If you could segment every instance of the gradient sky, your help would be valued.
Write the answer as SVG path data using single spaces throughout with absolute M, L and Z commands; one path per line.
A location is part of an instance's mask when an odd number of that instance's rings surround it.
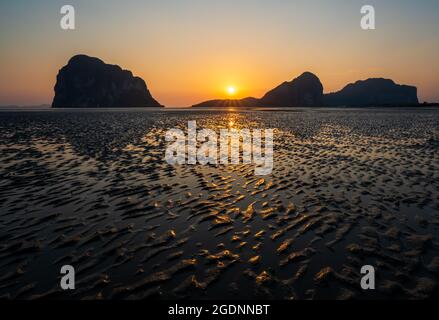
M 167 106 L 186 106 L 209 99 L 227 97 L 226 88 L 232 85 L 237 88 L 236 98 L 248 96 L 260 97 L 268 90 L 286 80 L 291 80 L 306 70 L 316 73 L 323 83 L 325 92 L 339 90 L 347 83 L 371 77 L 393 78 L 396 82 L 417 86 L 420 100 L 439 101 L 439 0 L 388 0 L 384 1 L 358 0 L 224 0 L 220 1 L 200 0 L 78 0 L 0 1 L 0 105 L 37 105 L 51 102 L 57 72 L 73 55 L 81 53 L 99 57 L 108 63 L 117 64 L 143 78 L 154 97 Z M 76 31 L 63 31 L 59 26 L 61 5 L 72 4 L 76 10 Z M 360 7 L 365 4 L 375 5 L 377 30 L 365 31 L 360 28 Z

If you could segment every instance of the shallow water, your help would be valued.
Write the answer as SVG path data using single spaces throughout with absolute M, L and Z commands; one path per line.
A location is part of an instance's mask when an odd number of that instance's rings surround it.
M 216 111 L 74 110 L 0 111 L 0 297 L 25 299 L 46 298 L 102 299 L 177 298 L 202 299 L 216 298 L 320 299 L 421 298 L 438 297 L 439 243 L 439 109 L 307 109 L 267 111 Z M 188 120 L 196 120 L 199 128 L 275 128 L 274 167 L 271 176 L 256 177 L 252 165 L 206 166 L 171 166 L 164 161 L 164 132 L 173 127 L 185 128 Z M 76 290 L 66 292 L 59 288 L 61 265 L 70 264 L 76 268 Z M 360 269 L 365 263 L 376 267 L 376 290 L 363 291 L 360 287 Z

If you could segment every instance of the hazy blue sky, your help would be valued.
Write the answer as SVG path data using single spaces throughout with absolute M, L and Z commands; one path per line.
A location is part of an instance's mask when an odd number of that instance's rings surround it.
M 123 1 L 101 0 L 36 0 L 0 1 L 0 105 L 51 103 L 56 74 L 72 55 L 82 53 L 99 57 L 109 63 L 118 64 L 145 79 L 153 95 L 162 103 L 172 106 L 184 106 L 207 99 L 224 97 L 228 86 L 237 87 L 237 97 L 250 96 L 258 97 L 281 82 L 292 79 L 304 71 L 314 72 L 320 77 L 326 92 L 338 90 L 349 82 L 364 78 L 381 76 L 391 78 L 398 82 L 418 86 L 420 100 L 439 100 L 439 0 L 387 0 L 383 1 L 361 0 L 302 0 L 226 0 L 220 1 L 198 0 L 127 0 Z M 64 31 L 59 27 L 60 9 L 63 4 L 73 4 L 76 10 L 76 31 Z M 360 7 L 365 4 L 375 5 L 377 30 L 365 31 L 360 28 Z

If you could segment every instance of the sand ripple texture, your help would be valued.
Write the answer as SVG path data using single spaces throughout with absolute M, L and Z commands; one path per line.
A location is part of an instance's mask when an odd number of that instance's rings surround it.
M 439 110 L 426 109 L 318 109 L 266 112 L 104 110 L 0 112 L 0 298 L 5 299 L 306 299 L 421 299 L 438 297 L 439 243 Z M 185 128 L 188 120 L 197 120 L 200 128 L 275 128 L 274 168 L 270 176 L 256 177 L 252 165 L 207 166 L 173 166 L 164 162 L 165 130 L 176 127 Z M 59 286 L 61 265 L 72 264 L 76 269 L 76 290 L 63 292 Z M 365 263 L 376 267 L 376 291 L 362 291 L 360 285 L 360 269 Z

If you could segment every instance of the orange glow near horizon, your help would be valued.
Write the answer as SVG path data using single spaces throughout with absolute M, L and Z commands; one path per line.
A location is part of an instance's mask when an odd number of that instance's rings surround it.
M 3 46 L 0 52 L 0 105 L 28 105 L 51 104 L 53 97 L 57 73 L 73 55 L 82 54 L 97 57 L 109 64 L 115 64 L 144 79 L 153 97 L 166 107 L 187 107 L 211 99 L 239 99 L 249 97 L 261 98 L 266 92 L 286 81 L 290 81 L 306 71 L 316 74 L 322 83 L 325 93 L 336 91 L 353 82 L 373 77 L 391 78 L 397 83 L 417 86 L 419 101 L 439 101 L 439 64 L 435 63 L 439 45 L 437 34 L 439 23 L 436 14 L 439 2 L 433 0 L 422 6 L 391 0 L 379 5 L 380 20 L 389 22 L 380 24 L 376 31 L 368 32 L 359 28 L 361 1 L 252 1 L 252 6 L 246 1 L 127 1 L 84 2 L 81 6 L 81 13 L 77 30 L 70 32 L 60 30 L 58 18 L 47 13 L 60 11 L 51 1 L 37 1 L 22 5 L 18 2 L 8 1 L 0 2 L 0 12 L 4 14 L 0 20 L 0 38 Z M 406 23 L 419 21 L 423 23 Z

